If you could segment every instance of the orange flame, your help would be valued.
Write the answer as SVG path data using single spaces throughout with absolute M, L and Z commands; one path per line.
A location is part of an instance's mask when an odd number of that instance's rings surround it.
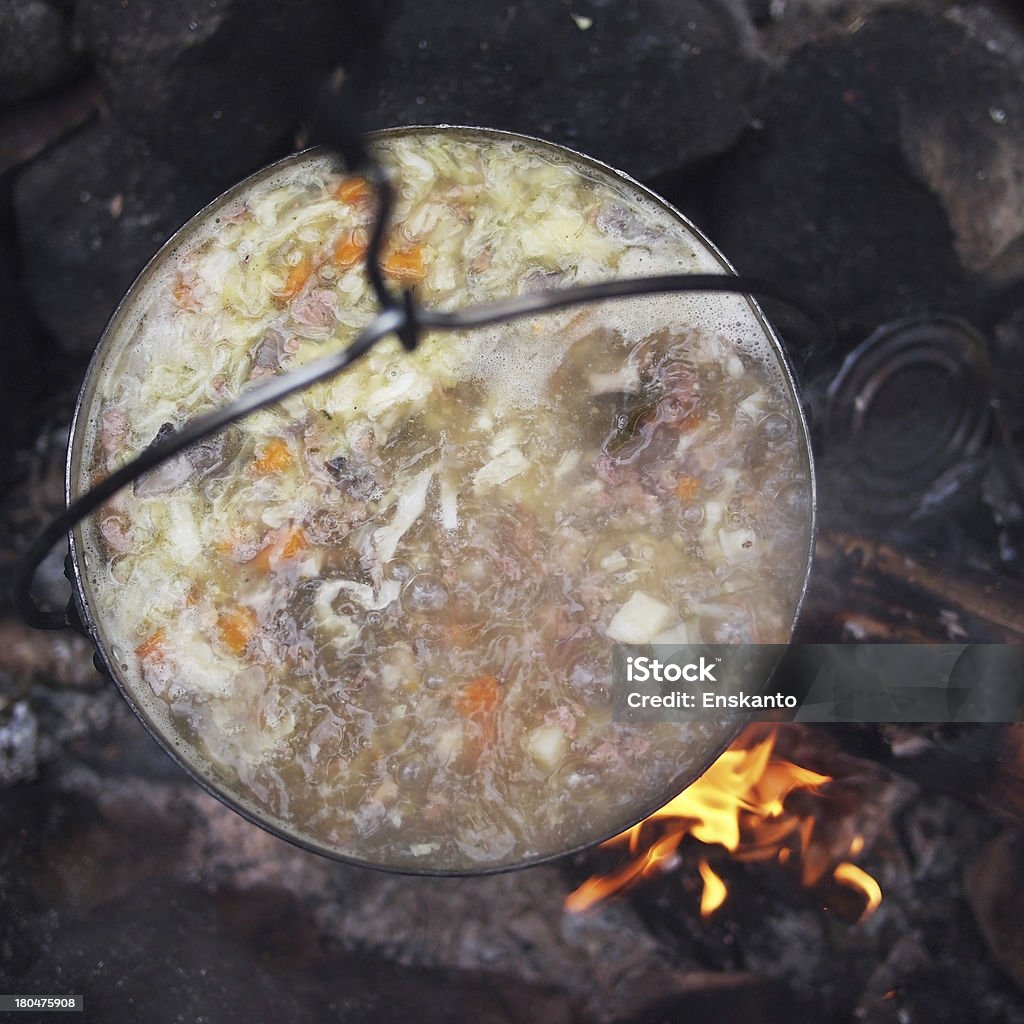
M 710 867 L 706 859 L 702 856 L 698 865 L 698 870 L 704 883 L 700 904 L 700 911 L 701 917 L 708 917 L 725 901 L 728 892 L 726 884 Z
M 750 861 L 773 859 L 785 864 L 795 857 L 800 861 L 802 883 L 811 887 L 829 874 L 838 883 L 859 890 L 867 899 L 861 921 L 876 909 L 883 897 L 877 882 L 863 870 L 846 861 L 837 865 L 828 846 L 815 842 L 816 817 L 786 809 L 787 798 L 797 790 L 816 794 L 831 778 L 772 755 L 777 734 L 775 729 L 755 740 L 756 732 L 747 732 L 692 785 L 640 823 L 607 841 L 605 846 L 626 844 L 633 858 L 611 874 L 590 878 L 566 898 L 566 910 L 580 912 L 656 871 L 666 871 L 679 863 L 678 846 L 688 834 L 703 843 L 723 845 L 737 860 Z M 698 869 L 703 881 L 701 915 L 706 918 L 722 904 L 729 893 L 726 884 L 702 856 Z M 662 834 L 644 850 L 640 849 L 642 831 L 652 822 L 662 822 Z M 848 855 L 855 856 L 863 849 L 863 838 L 856 835 L 849 844 Z
M 882 900 L 882 894 L 881 889 L 876 880 L 865 872 L 859 867 L 849 862 L 843 862 L 836 867 L 833 873 L 833 877 L 842 884 L 847 885 L 860 891 L 866 895 L 867 903 L 860 917 L 861 922 L 867 918 L 880 904 Z

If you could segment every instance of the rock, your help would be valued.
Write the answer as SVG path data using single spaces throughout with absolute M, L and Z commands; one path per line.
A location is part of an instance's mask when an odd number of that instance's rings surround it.
M 877 51 L 894 74 L 902 70 L 897 89 L 900 144 L 913 171 L 939 198 L 954 234 L 956 250 L 966 269 L 999 282 L 1024 277 L 1024 88 L 1024 42 L 992 12 L 983 6 L 974 9 L 971 20 L 961 19 L 954 8 L 948 18 L 921 18 L 905 15 L 875 18 L 866 30 L 865 45 Z M 915 47 L 927 54 L 929 70 L 904 68 L 904 54 L 890 51 L 888 45 L 893 36 L 915 40 Z
M 67 15 L 68 5 L 57 0 L 6 0 L 0 7 L 0 104 L 10 103 L 62 85 L 72 79 L 84 65 L 74 37 L 71 20 Z
M 834 316 L 858 325 L 859 330 L 929 304 L 942 308 L 950 295 L 963 288 L 965 276 L 955 253 L 953 236 L 940 201 L 919 183 L 898 147 L 899 83 L 905 75 L 893 66 L 882 71 L 875 45 L 868 46 L 863 30 L 855 34 L 834 35 L 794 52 L 767 84 L 755 127 L 720 167 L 707 230 L 741 272 L 797 283 Z M 888 51 L 903 53 L 907 77 L 929 74 L 935 54 L 916 50 L 916 41 L 904 31 Z
M 746 0 L 746 6 L 755 25 L 759 28 L 770 22 L 772 15 L 772 0 Z
M 836 30 L 857 31 L 863 22 L 881 8 L 896 6 L 912 7 L 916 12 L 940 15 L 951 6 L 949 0 L 745 0 L 761 33 L 761 42 L 770 58 L 778 58 L 820 37 Z M 983 3 L 987 0 L 970 0 L 970 4 Z
M 307 115 L 313 88 L 325 71 L 363 42 L 371 19 L 341 0 L 305 0 L 301 6 L 264 0 L 125 0 L 114 5 L 106 0 L 80 0 L 79 19 L 114 113 L 129 129 L 148 141 L 156 152 L 190 172 L 228 182 L 252 170 L 289 143 L 301 119 Z
M 20 278 L 17 256 L 8 238 L 0 234 L 0 317 L 4 326 L 0 335 L 0 357 L 3 367 L 0 377 L 0 430 L 5 458 L 0 461 L 0 481 L 5 481 L 13 472 L 13 461 L 9 457 L 18 446 L 26 442 L 32 435 L 35 425 L 30 416 L 32 393 L 40 384 L 36 370 L 38 366 L 33 325 L 18 286 Z
M 956 311 L 950 299 L 984 274 L 982 284 L 1002 282 L 1024 269 L 1024 100 L 1017 52 L 990 28 L 984 32 L 957 21 L 954 14 L 881 5 L 790 53 L 766 88 L 755 128 L 724 164 L 715 195 L 712 234 L 743 271 L 798 282 L 837 316 L 866 326 L 923 308 Z
M 407 5 L 384 39 L 375 80 L 367 91 L 366 125 L 372 128 L 404 124 L 447 123 L 479 125 L 515 130 L 568 144 L 645 179 L 727 150 L 745 127 L 762 70 L 750 18 L 743 6 L 730 0 L 644 0 L 547 3 L 533 0 L 496 8 L 485 0 L 470 0 L 456 5 Z
M 94 116 L 100 100 L 99 84 L 93 79 L 89 79 L 56 94 L 16 105 L 0 113 L 0 174 L 26 162 Z
M 214 185 L 184 178 L 176 169 L 108 119 L 90 125 L 68 141 L 49 150 L 22 171 L 15 184 L 15 214 L 24 257 L 25 281 L 38 316 L 67 353 L 87 353 L 94 347 L 108 318 L 132 281 L 163 241 L 218 191 Z

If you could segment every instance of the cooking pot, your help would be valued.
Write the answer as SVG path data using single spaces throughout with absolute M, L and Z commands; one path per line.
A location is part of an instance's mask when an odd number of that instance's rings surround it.
M 290 821 L 285 800 L 259 793 L 231 767 L 215 762 L 169 709 L 174 698 L 159 699 L 136 668 L 130 645 L 113 631 L 99 600 L 105 569 L 94 522 L 76 525 L 70 534 L 70 568 L 77 617 L 95 645 L 99 659 L 145 727 L 198 784 L 252 822 L 297 845 L 332 858 L 369 866 L 423 874 L 462 874 L 500 871 L 543 861 L 601 841 L 642 819 L 699 776 L 728 744 L 740 727 L 734 718 L 703 721 L 683 728 L 676 770 L 652 769 L 650 778 L 635 779 L 628 806 L 617 806 L 610 814 L 596 808 L 591 821 L 551 833 L 549 838 L 452 854 L 450 846 L 419 843 L 417 852 L 388 853 L 354 830 L 340 837 L 329 829 Z M 96 482 L 95 451 L 103 388 L 130 354 L 135 335 L 144 329 L 155 292 L 166 286 L 169 261 L 236 215 L 247 197 L 313 164 L 320 174 L 342 170 L 333 157 L 321 151 L 308 151 L 282 160 L 236 185 L 193 218 L 160 250 L 129 290 L 108 324 L 86 373 L 72 425 L 67 466 L 67 500 L 74 504 Z M 593 187 L 628 196 L 681 231 L 692 248 L 691 268 L 702 272 L 708 290 L 737 292 L 749 288 L 707 238 L 674 208 L 625 175 L 583 155 L 537 139 L 491 130 L 448 127 L 396 129 L 370 135 L 371 146 L 443 137 L 484 147 L 500 144 L 513 147 L 509 152 L 540 158 L 580 172 Z M 815 506 L 814 481 L 808 432 L 789 363 L 778 338 L 751 297 L 741 296 L 719 301 L 718 319 L 739 318 L 757 330 L 756 344 L 785 397 L 786 415 L 792 420 L 804 484 L 804 535 L 791 576 L 795 583 L 785 635 L 772 640 L 788 640 L 806 588 L 812 549 Z M 374 337 L 396 331 L 410 349 L 423 326 L 444 326 L 444 315 L 415 307 L 409 292 Z M 492 307 L 489 323 L 540 305 L 536 294 Z M 548 814 L 571 797 L 559 791 L 543 807 Z M 688 287 L 677 277 L 663 279 L 662 291 Z M 643 761 L 633 763 L 632 774 L 645 776 Z M 600 298 L 600 286 L 592 286 L 589 298 Z M 660 290 L 649 282 L 632 290 Z M 151 641 L 141 636 L 136 655 Z M 609 779 L 609 793 L 618 788 L 613 778 Z

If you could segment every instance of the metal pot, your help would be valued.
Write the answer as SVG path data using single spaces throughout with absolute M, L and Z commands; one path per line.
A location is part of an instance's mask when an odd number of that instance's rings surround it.
M 619 813 L 549 844 L 539 843 L 527 850 L 472 861 L 430 856 L 389 858 L 365 850 L 358 841 L 336 842 L 289 823 L 286 816 L 246 791 L 231 774 L 202 756 L 130 667 L 131 655 L 118 647 L 97 607 L 96 553 L 81 524 L 71 532 L 71 570 L 78 616 L 92 640 L 103 665 L 147 730 L 199 785 L 252 822 L 297 845 L 335 859 L 374 867 L 424 874 L 467 874 L 501 871 L 547 860 L 601 841 L 642 819 L 699 776 L 728 744 L 740 728 L 733 719 L 703 727 L 683 771 L 671 777 L 654 778 L 641 797 Z M 287 158 L 257 173 L 231 189 L 198 214 L 165 244 L 137 279 L 114 314 L 101 339 L 85 376 L 72 427 L 67 468 L 67 496 L 70 503 L 85 491 L 92 478 L 86 460 L 86 440 L 95 427 L 99 388 L 129 344 L 168 260 L 254 188 L 306 162 L 326 159 L 323 153 L 312 151 Z M 539 140 L 483 129 L 443 127 L 453 137 L 480 141 L 509 140 L 580 168 L 589 178 L 629 191 L 685 228 L 704 266 L 724 275 L 735 274 L 730 265 L 706 238 L 676 210 L 625 175 L 583 155 Z M 752 298 L 735 299 L 758 326 L 782 379 L 805 459 L 810 493 L 807 548 L 801 551 L 801 583 L 795 604 L 798 611 L 806 588 L 813 542 L 814 482 L 808 434 L 789 363 L 777 337 Z M 377 133 L 376 139 L 411 138 L 440 129 L 410 128 Z

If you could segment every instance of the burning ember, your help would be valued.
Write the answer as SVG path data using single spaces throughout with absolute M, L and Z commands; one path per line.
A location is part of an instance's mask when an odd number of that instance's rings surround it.
M 591 877 L 566 898 L 566 910 L 580 912 L 647 876 L 676 866 L 679 862 L 678 848 L 688 834 L 705 845 L 723 845 L 737 861 L 776 860 L 780 863 L 799 863 L 802 884 L 813 887 L 828 875 L 838 883 L 861 892 L 867 901 L 860 920 L 873 913 L 883 896 L 877 882 L 859 867 L 845 860 L 837 863 L 833 843 L 825 844 L 820 834 L 826 796 L 820 791 L 832 778 L 772 755 L 778 730 L 751 727 L 691 786 L 639 824 L 607 841 L 604 846 L 626 845 L 633 858 L 611 874 Z M 698 869 L 704 884 L 699 908 L 703 918 L 713 913 L 728 898 L 727 884 L 712 869 L 706 856 L 700 858 Z M 863 849 L 863 838 L 856 834 L 845 845 L 844 855 L 855 856 Z M 640 837 L 658 822 L 661 834 L 642 849 Z M 791 794 L 806 793 L 801 810 L 785 806 Z

